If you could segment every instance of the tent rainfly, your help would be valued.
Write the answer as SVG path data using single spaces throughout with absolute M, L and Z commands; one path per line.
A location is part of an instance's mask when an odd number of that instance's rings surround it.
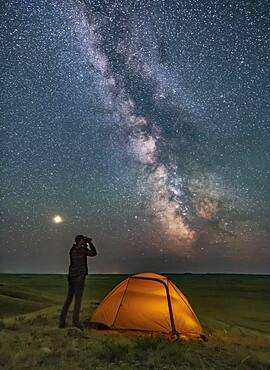
M 161 275 L 154 273 L 142 273 L 131 276 L 119 283 L 103 300 L 94 312 L 91 318 L 91 323 L 97 324 L 110 329 L 158 332 L 189 338 L 194 337 L 198 337 L 205 338 L 202 334 L 202 328 L 197 317 L 183 293 L 167 278 Z

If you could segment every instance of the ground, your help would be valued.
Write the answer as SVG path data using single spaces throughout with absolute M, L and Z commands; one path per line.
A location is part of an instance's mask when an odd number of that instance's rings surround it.
M 63 330 L 57 328 L 59 313 L 66 291 L 66 277 L 62 275 L 0 274 L 0 369 L 11 370 L 82 370 L 120 369 L 125 370 L 158 370 L 193 369 L 200 370 L 221 369 L 264 370 L 270 368 L 270 276 L 232 275 L 197 275 L 189 274 L 168 276 L 187 297 L 203 326 L 209 342 L 196 342 L 170 341 L 162 336 L 151 335 L 145 336 L 114 334 L 86 329 L 82 331 L 69 326 Z M 83 321 L 87 320 L 102 298 L 120 281 L 126 277 L 122 275 L 92 275 L 87 278 L 81 316 Z

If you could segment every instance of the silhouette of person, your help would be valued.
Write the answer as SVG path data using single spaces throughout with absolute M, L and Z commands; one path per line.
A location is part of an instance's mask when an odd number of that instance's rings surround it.
M 59 328 L 64 328 L 66 324 L 66 319 L 69 307 L 72 302 L 74 295 L 75 299 L 72 322 L 73 326 L 77 327 L 82 329 L 83 327 L 79 320 L 81 301 L 83 293 L 86 275 L 88 274 L 87 261 L 87 257 L 93 257 L 97 255 L 96 249 L 92 242 L 92 239 L 82 235 L 77 235 L 75 238 L 75 243 L 70 250 L 69 254 L 70 258 L 70 263 L 68 277 L 68 290 L 65 302 L 62 308 L 59 321 Z

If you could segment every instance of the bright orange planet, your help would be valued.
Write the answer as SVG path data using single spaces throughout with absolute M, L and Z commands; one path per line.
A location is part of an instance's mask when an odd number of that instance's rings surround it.
M 63 217 L 60 215 L 55 215 L 53 218 L 53 223 L 58 224 L 65 222 L 64 221 Z

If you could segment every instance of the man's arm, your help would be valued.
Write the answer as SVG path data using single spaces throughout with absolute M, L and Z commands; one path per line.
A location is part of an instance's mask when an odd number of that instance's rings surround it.
M 89 256 L 93 257 L 97 255 L 97 252 L 95 247 L 92 242 L 88 242 L 88 244 L 90 248 L 89 250 L 86 246 L 84 249 L 86 255 Z

